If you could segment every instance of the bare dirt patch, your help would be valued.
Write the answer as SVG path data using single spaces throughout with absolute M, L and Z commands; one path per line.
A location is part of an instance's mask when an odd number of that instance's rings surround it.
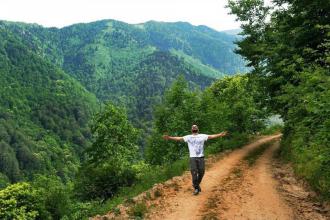
M 281 195 L 286 201 L 293 210 L 297 219 L 306 220 L 311 220 L 309 219 L 318 220 L 330 219 L 330 203 L 325 202 L 321 202 L 316 193 L 312 191 L 306 182 L 296 177 L 293 170 L 291 165 L 283 162 L 275 158 L 272 162 L 273 166 L 273 171 L 274 177 L 279 183 L 277 188 Z

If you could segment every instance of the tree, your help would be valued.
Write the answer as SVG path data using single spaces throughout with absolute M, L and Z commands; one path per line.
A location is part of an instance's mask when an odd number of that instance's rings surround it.
M 276 0 L 273 7 L 265 7 L 263 0 L 229 0 L 229 6 L 232 13 L 236 15 L 243 24 L 242 26 L 243 30 L 241 34 L 245 36 L 242 41 L 237 42 L 238 46 L 237 52 L 247 59 L 253 68 L 252 74 L 255 74 L 263 78 L 270 98 L 268 104 L 285 119 L 287 116 L 289 106 L 288 102 L 292 101 L 290 94 L 285 92 L 285 87 L 290 85 L 294 86 L 298 86 L 301 81 L 300 74 L 306 68 L 314 67 L 329 68 L 329 51 L 330 46 L 329 42 L 330 38 L 329 33 L 330 29 L 329 20 L 330 3 L 320 0 L 314 1 L 302 0 L 304 1 L 292 0 Z
M 0 171 L 2 172 L 7 176 L 13 181 L 18 181 L 20 177 L 20 171 L 18 162 L 16 158 L 15 152 L 13 150 L 8 144 L 3 141 L 0 141 Z
M 23 182 L 21 183 L 13 184 L 2 190 L 0 190 L 0 218 L 5 220 L 16 219 L 32 220 L 37 218 L 39 214 L 38 200 L 37 193 L 28 183 Z
M 264 125 L 263 120 L 267 115 L 265 110 L 260 110 L 258 97 L 259 97 L 257 86 L 248 76 L 237 75 L 233 77 L 226 77 L 215 82 L 202 93 L 194 91 L 190 91 L 187 83 L 183 77 L 179 77 L 173 84 L 171 88 L 166 92 L 164 102 L 155 107 L 154 118 L 155 118 L 153 131 L 148 141 L 146 152 L 146 159 L 153 164 L 158 164 L 171 163 L 187 155 L 188 152 L 185 143 L 176 143 L 164 141 L 161 136 L 166 133 L 176 136 L 183 136 L 190 133 L 190 128 L 192 124 L 198 124 L 202 133 L 218 133 L 224 130 L 229 130 L 233 138 L 244 137 L 262 129 Z M 219 149 L 223 140 L 218 140 L 218 145 L 217 149 Z
M 34 190 L 38 191 L 38 203 L 43 205 L 43 212 L 39 213 L 40 219 L 60 219 L 65 216 L 69 216 L 73 213 L 71 213 L 73 205 L 76 201 L 71 200 L 72 193 L 71 189 L 70 184 L 64 185 L 62 181 L 58 176 L 50 175 L 45 176 L 43 175 L 35 175 L 32 183 L 31 184 Z
M 138 148 L 136 144 L 138 136 L 138 131 L 129 122 L 124 110 L 116 107 L 109 103 L 105 107 L 103 111 L 97 114 L 91 127 L 94 140 L 92 146 L 86 149 L 86 159 L 81 168 L 76 186 L 78 190 L 83 198 L 93 198 L 97 197 L 106 198 L 113 196 L 118 189 L 123 186 L 127 186 L 133 183 L 134 178 L 134 173 L 131 166 L 136 162 L 139 157 Z
M 155 107 L 154 116 L 154 126 L 148 142 L 145 154 L 148 161 L 153 164 L 158 164 L 171 163 L 187 154 L 187 150 L 183 143 L 174 143 L 165 141 L 160 137 L 165 133 L 169 133 L 176 136 L 182 136 L 188 133 L 191 125 L 195 123 L 199 124 L 201 120 L 198 112 L 200 104 L 200 99 L 198 93 L 189 91 L 188 85 L 183 76 L 180 76 L 172 85 L 170 89 L 166 91 L 163 103 L 160 104 Z
M 262 129 L 265 126 L 263 121 L 267 115 L 266 111 L 261 109 L 258 103 L 258 86 L 254 83 L 248 75 L 237 75 L 232 77 L 226 77 L 217 81 L 208 88 L 205 92 L 206 94 L 210 94 L 210 100 L 204 105 L 209 106 L 203 111 L 210 115 L 204 117 L 208 122 L 211 128 L 211 132 L 213 133 L 226 128 L 231 134 L 236 133 L 240 135 L 245 134 L 251 134 Z

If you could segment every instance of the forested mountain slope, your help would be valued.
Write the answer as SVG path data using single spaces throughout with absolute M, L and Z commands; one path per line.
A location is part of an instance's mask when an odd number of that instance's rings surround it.
M 74 54 L 84 47 L 90 49 L 97 44 L 103 48 L 112 49 L 111 51 L 105 51 L 100 48 L 95 48 L 101 53 L 111 55 L 109 52 L 118 52 L 118 49 L 126 48 L 126 52 L 140 51 L 149 48 L 163 50 L 169 50 L 174 49 L 180 51 L 193 58 L 201 60 L 204 65 L 208 65 L 225 74 L 234 74 L 237 72 L 247 72 L 244 61 L 241 57 L 234 53 L 235 46 L 234 42 L 239 38 L 235 35 L 224 32 L 219 32 L 205 26 L 194 26 L 185 22 L 175 22 L 171 23 L 150 21 L 142 24 L 138 24 L 134 25 L 114 20 L 103 20 L 84 24 L 77 24 L 59 29 L 55 28 L 47 28 L 34 24 L 30 24 L 7 22 L 3 21 L 2 24 L 19 35 L 31 45 L 33 45 L 41 51 L 51 57 L 59 63 L 63 64 L 63 60 L 54 58 L 57 56 L 69 56 Z M 43 45 L 36 45 L 41 43 Z
M 236 36 L 227 34 L 222 32 L 218 32 L 206 26 L 192 26 L 191 24 L 184 22 L 167 23 L 163 22 L 157 22 L 149 21 L 141 26 L 146 29 L 149 34 L 152 44 L 161 49 L 173 49 L 181 51 L 190 56 L 199 60 L 204 64 L 209 65 L 222 72 L 228 74 L 234 74 L 238 72 L 248 72 L 244 62 L 241 57 L 237 56 L 234 52 L 236 45 L 233 43 L 237 40 Z
M 113 20 L 104 20 L 85 24 L 75 24 L 61 29 L 53 28 L 47 28 L 34 24 L 15 23 L 6 21 L 0 22 L 0 26 L 11 32 L 33 51 L 45 59 L 51 62 L 72 76 L 84 85 L 87 90 L 93 93 L 102 101 L 110 100 L 127 108 L 130 118 L 138 121 L 144 118 L 150 118 L 151 104 L 159 101 L 164 91 L 180 73 L 184 75 L 191 85 L 202 88 L 210 84 L 213 79 L 221 77 L 225 74 L 232 74 L 238 71 L 246 71 L 243 60 L 234 53 L 236 37 L 216 31 L 204 26 L 194 26 L 183 22 L 171 23 L 155 22 L 151 21 L 144 24 L 133 25 Z M 161 78 L 161 84 L 156 80 L 146 79 L 145 75 Z M 146 106 L 147 110 L 137 109 L 137 105 Z M 147 80 L 150 84 L 143 84 L 141 79 Z M 157 89 L 156 91 L 150 90 L 149 86 Z M 147 103 L 140 103 L 145 99 Z M 142 110 L 150 114 L 141 113 Z M 142 88 L 142 84 L 148 88 Z M 144 90 L 143 94 L 140 89 Z
M 77 168 L 80 154 L 90 142 L 90 132 L 87 124 L 93 112 L 97 110 L 97 99 L 75 80 L 60 69 L 36 54 L 5 29 L 0 26 L 0 157 L 0 182 L 15 181 L 30 177 L 34 173 L 51 173 L 61 176 L 64 180 L 70 178 Z

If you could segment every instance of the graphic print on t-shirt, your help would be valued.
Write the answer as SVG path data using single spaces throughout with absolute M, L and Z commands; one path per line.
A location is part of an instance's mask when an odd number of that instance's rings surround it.
M 203 134 L 199 134 L 197 135 L 188 135 L 183 137 L 185 142 L 189 143 L 188 144 L 189 151 L 190 155 L 190 157 L 202 157 L 204 156 L 203 152 L 204 148 L 204 142 L 208 139 L 208 135 Z

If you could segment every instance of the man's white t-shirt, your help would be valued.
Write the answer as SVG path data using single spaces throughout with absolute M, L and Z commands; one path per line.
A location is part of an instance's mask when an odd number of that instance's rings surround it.
M 208 137 L 208 135 L 204 134 L 197 134 L 195 135 L 187 135 L 183 137 L 184 141 L 189 144 L 188 145 L 190 157 L 203 157 L 204 155 L 204 142 L 207 141 Z

